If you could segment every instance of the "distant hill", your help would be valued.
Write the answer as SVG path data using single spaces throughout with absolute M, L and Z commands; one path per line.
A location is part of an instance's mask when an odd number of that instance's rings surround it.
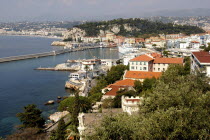
M 118 35 L 130 37 L 139 37 L 146 34 L 154 35 L 163 34 L 169 34 L 184 33 L 190 35 L 188 34 L 204 33 L 205 31 L 199 27 L 186 25 L 176 25 L 171 23 L 167 23 L 157 22 L 159 21 L 154 22 L 137 18 L 131 19 L 116 19 L 108 21 L 93 22 L 89 22 L 75 26 L 85 31 L 86 32 L 86 36 L 95 36 L 104 34 L 108 32 L 112 32 Z

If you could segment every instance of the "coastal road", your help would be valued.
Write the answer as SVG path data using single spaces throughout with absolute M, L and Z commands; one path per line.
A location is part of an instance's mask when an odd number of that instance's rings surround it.
M 52 131 L 57 129 L 59 121 L 58 121 L 49 127 L 44 130 L 49 133 Z M 67 114 L 64 118 L 64 122 L 67 124 L 70 120 L 70 114 Z

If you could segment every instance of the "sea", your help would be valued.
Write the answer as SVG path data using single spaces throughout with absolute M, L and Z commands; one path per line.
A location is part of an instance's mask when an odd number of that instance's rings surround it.
M 120 58 L 117 49 L 103 48 L 97 48 L 99 49 L 94 49 L 76 52 L 67 53 L 55 56 L 51 56 L 39 58 L 16 61 L 8 62 L 4 63 L 0 63 L 0 137 L 5 137 L 5 136 L 13 133 L 17 128 L 20 123 L 19 119 L 16 116 L 16 114 L 23 111 L 24 106 L 31 104 L 36 104 L 38 108 L 43 111 L 42 115 L 46 120 L 49 116 L 49 115 L 57 111 L 58 104 L 47 106 L 44 105 L 47 101 L 52 100 L 56 100 L 58 96 L 68 96 L 73 92 L 65 90 L 65 81 L 68 80 L 69 72 L 57 71 L 39 71 L 33 69 L 40 67 L 51 67 L 64 62 L 68 60 L 79 59 L 90 59 L 94 57 L 104 59 L 115 59 Z M 63 47 L 52 47 L 51 43 L 57 39 L 44 38 L 38 37 L 16 36 L 0 36 L 0 58 L 6 57 L 45 52 L 61 49 Z

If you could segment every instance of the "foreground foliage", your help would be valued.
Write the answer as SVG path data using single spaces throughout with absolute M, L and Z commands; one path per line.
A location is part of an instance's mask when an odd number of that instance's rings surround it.
M 209 139 L 210 133 L 210 121 L 209 117 L 210 111 L 210 92 L 209 79 L 200 75 L 196 75 L 198 76 L 183 73 L 183 68 L 178 65 L 171 65 L 167 71 L 163 75 L 158 81 L 157 79 L 155 86 L 151 90 L 146 96 L 143 104 L 140 108 L 139 114 L 131 116 L 124 114 L 113 117 L 108 117 L 102 121 L 102 123 L 100 127 L 96 129 L 96 133 L 88 138 L 90 139 L 101 140 L 110 139 L 108 140 L 128 139 L 132 140 L 153 139 L 181 139 L 185 140 L 190 139 Z
M 20 113 L 19 113 L 16 115 L 20 120 L 22 123 L 21 127 L 24 128 L 30 128 L 32 127 L 43 128 L 43 126 L 45 122 L 44 118 L 41 115 L 42 111 L 35 107 L 37 106 L 33 104 L 30 104 L 24 107 L 24 112 Z

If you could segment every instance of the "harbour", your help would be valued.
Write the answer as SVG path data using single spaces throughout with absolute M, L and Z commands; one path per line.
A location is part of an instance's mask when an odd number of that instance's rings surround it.
M 34 70 L 35 68 L 42 67 L 53 67 L 58 64 L 66 62 L 66 60 L 79 59 L 90 59 L 94 56 L 102 58 L 107 58 L 115 59 L 119 58 L 117 50 L 111 50 L 108 48 L 98 48 L 96 49 L 86 50 L 82 51 L 78 51 L 54 56 L 42 57 L 38 59 L 29 59 L 18 61 L 12 61 L 8 63 L 0 63 L 0 78 L 1 76 L 0 84 L 0 109 L 2 113 L 0 115 L 0 136 L 4 136 L 13 133 L 16 125 L 20 124 L 19 120 L 16 117 L 16 113 L 22 112 L 23 107 L 29 104 L 35 104 L 43 111 L 43 115 L 46 119 L 50 114 L 53 114 L 57 110 L 58 103 L 53 104 L 55 105 L 46 106 L 43 104 L 50 100 L 56 100 L 58 96 L 68 96 L 73 93 L 65 88 L 65 82 L 68 80 L 69 72 L 65 71 L 44 71 Z M 47 41 L 46 39 L 38 38 L 36 42 L 38 46 L 43 46 L 43 52 L 48 51 L 46 48 L 52 48 L 51 43 L 51 38 Z M 11 37 L 16 39 L 16 41 L 22 43 L 18 45 L 23 47 L 24 42 L 28 41 L 29 37 Z M 31 38 L 32 43 L 34 43 L 35 38 Z M 19 53 L 10 52 L 14 55 L 20 54 Z M 37 45 L 33 48 L 30 48 L 30 50 L 36 49 Z M 0 56 L 5 56 L 5 54 L 0 54 Z M 9 40 L 12 38 L 8 37 L 6 38 Z M 8 44 L 11 46 L 16 44 Z M 7 44 L 0 44 L 6 46 Z M 1 36 L 0 39 L 1 42 Z M 49 46 L 46 45 L 49 44 Z

